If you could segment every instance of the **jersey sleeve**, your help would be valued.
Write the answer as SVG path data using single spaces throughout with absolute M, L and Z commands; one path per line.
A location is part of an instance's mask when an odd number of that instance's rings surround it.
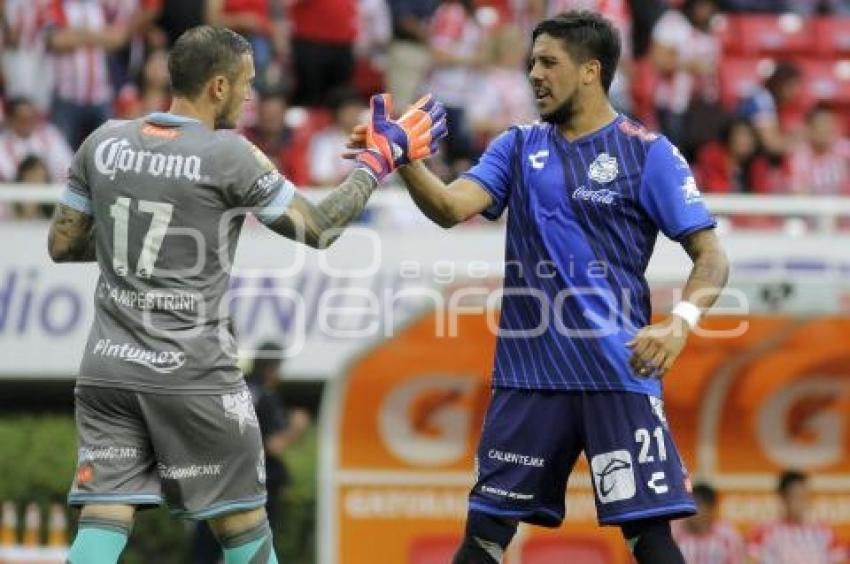
M 90 145 L 91 136 L 84 141 L 73 156 L 68 172 L 66 186 L 63 194 L 61 198 L 60 203 L 81 213 L 88 215 L 93 215 L 92 197 L 88 177 L 86 163 Z
M 679 151 L 666 138 L 662 137 L 651 145 L 645 161 L 639 198 L 641 205 L 651 219 L 666 236 L 675 241 L 679 241 L 694 232 L 715 227 L 716 223 L 706 207 L 689 165 Z
M 229 169 L 224 171 L 224 176 L 227 180 L 226 190 L 229 203 L 232 208 L 242 208 L 248 210 L 264 223 L 271 223 L 287 210 L 291 203 L 296 190 L 294 185 L 279 172 L 271 161 L 261 150 L 241 136 L 233 135 L 233 141 L 228 147 L 227 154 L 222 155 L 222 165 Z
M 491 197 L 494 202 L 486 209 L 481 214 L 488 219 L 495 220 L 499 218 L 508 204 L 512 182 L 512 168 L 511 163 L 513 150 L 516 138 L 516 129 L 510 129 L 494 139 L 480 158 L 478 163 L 461 176 L 477 182 Z

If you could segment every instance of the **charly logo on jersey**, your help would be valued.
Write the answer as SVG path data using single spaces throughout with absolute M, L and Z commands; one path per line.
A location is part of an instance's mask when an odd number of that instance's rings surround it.
M 175 178 L 182 178 L 195 182 L 200 182 L 202 161 L 200 157 L 195 155 L 186 156 L 177 154 L 168 154 L 138 149 L 134 149 L 126 138 L 110 137 L 100 142 L 95 150 L 94 157 L 95 168 L 101 174 L 113 181 L 119 172 L 138 174 L 146 174 L 154 177 Z
M 240 434 L 244 433 L 246 426 L 259 427 L 259 425 L 251 394 L 247 389 L 241 391 L 222 395 L 222 402 L 226 418 L 236 421 L 239 427 Z
M 688 176 L 684 181 L 681 188 L 686 205 L 703 201 L 702 200 L 702 195 L 693 176 Z
M 93 354 L 109 358 L 116 358 L 123 361 L 138 364 L 160 373 L 170 373 L 182 367 L 186 361 L 185 353 L 178 351 L 153 351 L 128 343 L 114 343 L 109 339 L 98 339 L 93 350 Z
M 625 500 L 633 498 L 636 493 L 636 486 L 631 454 L 624 449 L 610 452 L 598 454 L 591 459 L 591 467 L 597 495 L 601 503 L 607 503 Z
M 601 152 L 591 164 L 588 170 L 588 175 L 590 179 L 598 183 L 604 184 L 613 181 L 619 173 L 619 167 L 616 158 L 611 156 L 606 152 Z
M 532 168 L 538 170 L 543 169 L 548 158 L 549 154 L 549 150 L 541 150 L 527 156 Z

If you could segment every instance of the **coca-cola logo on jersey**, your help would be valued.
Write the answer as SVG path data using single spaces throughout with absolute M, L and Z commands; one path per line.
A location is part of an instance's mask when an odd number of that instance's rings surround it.
M 167 154 L 138 149 L 134 149 L 126 138 L 120 138 L 110 137 L 100 142 L 95 151 L 94 157 L 95 167 L 99 173 L 113 180 L 119 172 L 139 174 L 146 174 L 154 177 L 175 178 L 183 178 L 190 181 L 197 182 L 201 181 L 201 158 L 195 155 L 186 156 L 177 154 Z

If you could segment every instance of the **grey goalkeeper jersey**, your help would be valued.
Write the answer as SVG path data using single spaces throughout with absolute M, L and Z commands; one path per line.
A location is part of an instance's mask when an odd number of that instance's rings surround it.
M 82 145 L 73 159 L 63 203 L 93 217 L 100 274 L 95 293 L 95 317 L 81 365 L 78 383 L 173 393 L 221 392 L 242 386 L 243 378 L 236 364 L 236 347 L 229 323 L 227 293 L 232 262 L 243 221 L 249 211 L 266 223 L 275 219 L 290 205 L 295 189 L 257 148 L 234 132 L 211 130 L 200 122 L 169 114 L 155 114 L 133 121 L 110 121 L 98 129 Z

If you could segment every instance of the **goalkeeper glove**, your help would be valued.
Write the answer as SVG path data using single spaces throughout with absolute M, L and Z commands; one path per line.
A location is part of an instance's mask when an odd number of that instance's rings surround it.
M 392 100 L 389 94 L 373 95 L 370 101 L 371 110 L 366 136 L 366 147 L 355 158 L 358 167 L 364 169 L 379 181 L 398 167 L 415 160 L 431 156 L 437 152 L 438 141 L 446 135 L 445 109 L 428 95 L 409 108 L 407 112 L 397 120 L 391 120 Z

